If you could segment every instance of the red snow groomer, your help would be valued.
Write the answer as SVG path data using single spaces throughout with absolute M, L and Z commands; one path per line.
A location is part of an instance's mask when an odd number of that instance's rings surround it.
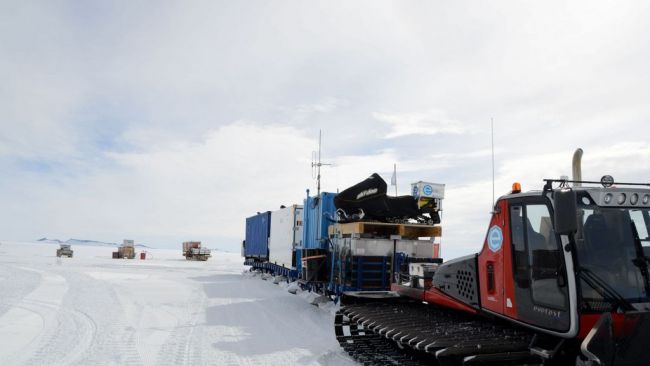
M 618 183 L 610 176 L 603 177 L 600 182 L 582 182 L 580 168 L 581 149 L 574 156 L 574 179 L 547 179 L 541 191 L 521 192 L 520 184 L 514 184 L 512 192 L 499 198 L 495 204 L 485 241 L 480 253 L 445 262 L 423 272 L 425 278 L 414 279 L 411 273 L 393 273 L 391 292 L 346 292 L 341 299 L 341 308 L 335 318 L 335 332 L 340 345 L 356 359 L 366 365 L 650 365 L 650 184 Z

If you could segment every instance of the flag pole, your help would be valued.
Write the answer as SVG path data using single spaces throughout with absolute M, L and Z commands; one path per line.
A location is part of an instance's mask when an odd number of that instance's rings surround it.
M 397 197 L 397 163 L 394 163 L 393 166 L 393 177 L 395 177 L 395 197 Z

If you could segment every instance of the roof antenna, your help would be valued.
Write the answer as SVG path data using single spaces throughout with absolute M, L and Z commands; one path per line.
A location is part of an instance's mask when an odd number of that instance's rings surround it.
M 494 212 L 495 198 L 495 173 L 494 152 L 494 125 L 493 116 L 491 119 L 491 152 L 492 174 L 492 212 Z
M 322 132 L 323 131 L 319 130 L 319 143 L 318 152 L 312 151 L 312 164 L 311 162 L 312 169 L 312 177 L 317 180 L 317 197 L 321 196 L 320 195 L 321 187 L 321 166 L 328 166 L 333 164 L 321 163 L 322 137 Z

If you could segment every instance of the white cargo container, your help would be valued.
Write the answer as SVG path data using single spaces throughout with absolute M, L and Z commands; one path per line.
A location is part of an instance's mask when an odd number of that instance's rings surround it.
M 271 226 L 269 242 L 269 261 L 276 264 L 290 269 L 296 267 L 293 258 L 294 248 L 301 243 L 303 232 L 303 206 L 299 205 L 293 205 L 288 207 L 280 209 L 271 213 Z
M 125 247 L 134 247 L 134 240 L 130 240 L 124 239 L 123 242 L 122 246 Z

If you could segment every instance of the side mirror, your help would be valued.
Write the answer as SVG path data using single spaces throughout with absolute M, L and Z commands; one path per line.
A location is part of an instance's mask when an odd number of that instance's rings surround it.
M 577 197 L 575 191 L 568 189 L 563 189 L 554 192 L 553 196 L 554 202 L 554 227 L 556 234 L 565 235 L 576 233 L 578 227 L 577 216 Z

